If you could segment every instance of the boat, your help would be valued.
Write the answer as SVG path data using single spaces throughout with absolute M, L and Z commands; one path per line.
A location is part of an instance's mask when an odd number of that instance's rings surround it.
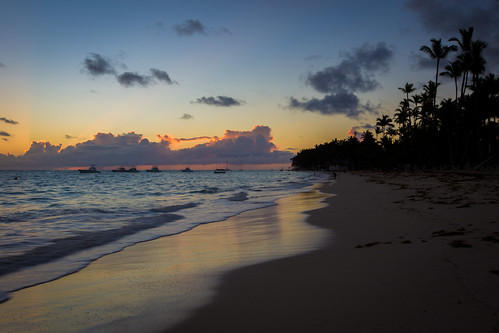
M 185 172 L 194 172 L 188 167 L 185 168 L 180 171 Z
M 92 166 L 91 166 L 87 169 L 79 169 L 79 172 L 82 173 L 100 173 L 100 170 L 99 172 L 93 164 Z
M 157 166 L 153 166 L 151 169 L 145 170 L 148 172 L 161 172 Z
M 226 173 L 228 171 L 232 171 L 228 168 L 228 164 L 226 162 L 226 168 L 218 168 L 214 170 L 214 173 Z
M 131 173 L 140 172 L 134 167 L 133 167 L 129 169 L 128 170 L 123 167 L 121 167 L 117 169 L 113 169 L 112 172 L 124 172 Z

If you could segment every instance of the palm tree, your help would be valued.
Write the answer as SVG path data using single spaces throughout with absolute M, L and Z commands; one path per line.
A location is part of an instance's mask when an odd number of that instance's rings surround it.
M 381 118 L 376 118 L 376 126 L 380 128 L 381 128 L 381 133 L 383 133 L 383 136 L 386 136 L 386 133 L 387 127 L 393 127 L 392 119 L 387 115 L 383 115 L 382 113 Z
M 445 72 L 440 73 L 441 76 L 447 76 L 454 79 L 455 87 L 455 99 L 456 105 L 458 102 L 458 79 L 461 77 L 463 70 L 461 61 L 457 60 L 452 62 L 445 66 Z
M 442 44 L 442 39 L 431 39 L 431 47 L 424 45 L 420 47 L 421 51 L 429 55 L 432 59 L 436 59 L 436 74 L 435 83 L 438 88 L 439 63 L 441 59 L 445 59 L 451 51 L 452 52 L 457 51 L 457 47 L 454 45 L 448 46 Z M 435 93 L 433 103 L 434 108 L 436 105 L 436 101 L 437 91 L 435 88 Z
M 466 90 L 468 78 L 468 73 L 470 68 L 471 58 L 471 47 L 473 32 L 473 27 L 469 27 L 468 29 L 458 29 L 462 39 L 455 37 L 449 39 L 449 41 L 457 42 L 462 53 L 457 57 L 461 63 L 462 69 L 462 73 L 461 96 L 462 98 L 464 95 Z
M 472 86 L 476 86 L 479 76 L 484 73 L 486 61 L 483 57 L 483 51 L 487 46 L 486 42 L 480 40 L 476 40 L 471 43 L 471 59 L 470 70 L 473 76 L 472 79 Z
M 406 97 L 408 101 L 409 99 L 409 94 L 415 91 L 416 89 L 415 87 L 414 89 L 414 84 L 410 83 L 406 83 L 404 87 L 399 87 L 398 89 L 402 91 L 402 92 L 406 94 Z

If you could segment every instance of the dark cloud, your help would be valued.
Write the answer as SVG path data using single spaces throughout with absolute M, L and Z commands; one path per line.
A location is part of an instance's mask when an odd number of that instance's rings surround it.
M 326 115 L 344 115 L 348 117 L 356 119 L 362 114 L 367 113 L 376 113 L 376 109 L 369 105 L 361 105 L 357 96 L 348 92 L 344 91 L 338 93 L 325 95 L 322 99 L 315 98 L 309 99 L 303 99 L 300 101 L 295 98 L 290 98 L 289 107 L 293 109 L 300 109 L 305 111 L 316 112 Z
M 435 60 L 430 58 L 431 57 L 426 56 L 421 52 L 415 53 L 417 52 L 411 52 L 409 56 L 410 65 L 412 70 L 430 69 L 434 70 L 435 68 Z
M 206 34 L 206 30 L 204 25 L 198 20 L 197 19 L 193 20 L 191 19 L 187 19 L 189 20 L 185 20 L 182 24 L 178 24 L 173 27 L 176 32 L 179 36 L 190 36 L 196 34 Z
M 393 51 L 388 48 L 385 43 L 379 42 L 376 46 L 366 43 L 352 53 L 343 53 L 345 59 L 339 65 L 327 67 L 321 71 L 309 75 L 306 82 L 319 92 L 324 93 L 335 93 L 343 90 L 351 92 L 368 92 L 376 89 L 381 85 L 374 78 L 374 74 L 378 72 L 383 72 L 389 69 L 389 62 L 393 56 Z
M 168 84 L 172 84 L 177 82 L 172 81 L 167 72 L 166 71 L 158 70 L 160 69 L 151 68 L 150 70 L 153 75 L 157 80 L 162 81 Z
M 0 168 L 12 169 L 55 168 L 82 166 L 90 164 L 96 164 L 102 167 L 122 165 L 155 165 L 201 164 L 201 165 L 218 163 L 229 160 L 231 164 L 255 164 L 288 163 L 293 155 L 289 152 L 279 151 L 272 141 L 271 129 L 266 126 L 255 126 L 251 131 L 239 131 L 227 130 L 222 137 L 173 138 L 166 135 L 158 137 L 160 142 L 151 142 L 140 134 L 132 132 L 115 135 L 111 133 L 97 133 L 93 139 L 64 148 L 60 145 L 53 145 L 49 142 L 33 142 L 30 148 L 25 154 L 18 156 L 0 154 Z M 201 140 L 209 141 L 190 148 L 175 150 L 170 149 L 174 142 Z
M 185 120 L 189 120 L 195 118 L 190 114 L 185 113 L 179 118 Z
M 145 75 L 141 75 L 137 73 L 133 72 L 125 72 L 121 74 L 116 76 L 117 81 L 122 85 L 122 86 L 127 87 L 137 86 L 146 87 L 152 84 L 154 81 L 152 77 Z
M 10 137 L 11 135 L 8 133 L 4 131 L 0 131 L 0 136 Z
M 151 75 L 143 75 L 136 72 L 131 72 L 129 71 L 119 74 L 111 64 L 111 60 L 99 54 L 91 53 L 84 61 L 85 66 L 84 70 L 89 74 L 94 76 L 109 75 L 114 75 L 119 84 L 125 87 L 130 87 L 135 86 L 146 87 L 156 83 L 158 81 L 170 84 L 178 84 L 177 82 L 172 80 L 166 71 L 154 68 L 150 68 Z M 127 67 L 123 63 L 123 67 Z
M 356 93 L 364 93 L 376 90 L 382 85 L 375 79 L 375 74 L 383 73 L 389 70 L 389 66 L 390 62 L 393 57 L 393 52 L 384 42 L 380 42 L 375 45 L 367 43 L 349 53 L 345 52 L 341 54 L 344 59 L 339 65 L 326 67 L 322 70 L 315 73 L 310 73 L 306 79 L 306 83 L 314 88 L 318 92 L 326 94 L 322 99 L 316 98 L 299 100 L 293 97 L 289 101 L 289 108 L 321 113 L 327 115 L 333 115 L 342 114 L 351 118 L 358 118 L 361 114 L 368 113 L 376 113 L 376 109 L 368 104 L 361 104 Z
M 14 125 L 18 124 L 18 122 L 10 119 L 4 118 L 6 117 L 0 117 L 0 121 L 2 121 L 8 124 L 10 124 Z
M 238 106 L 245 103 L 246 102 L 242 101 L 226 96 L 218 96 L 214 97 L 202 97 L 197 99 L 194 103 L 211 105 L 216 106 L 223 107 Z
M 461 0 L 447 1 L 449 0 L 410 0 L 405 3 L 407 8 L 414 12 L 420 17 L 423 27 L 430 32 L 437 34 L 437 38 L 447 39 L 451 37 L 460 37 L 458 30 L 463 28 L 474 27 L 474 39 L 479 39 L 487 42 L 488 46 L 484 53 L 489 64 L 493 70 L 499 69 L 499 1 L 495 0 L 479 0 L 475 1 Z
M 100 55 L 95 53 L 91 53 L 84 61 L 85 70 L 86 70 L 88 74 L 96 76 L 107 75 L 112 75 L 116 74 L 116 70 L 114 68 L 111 64 L 110 60 Z

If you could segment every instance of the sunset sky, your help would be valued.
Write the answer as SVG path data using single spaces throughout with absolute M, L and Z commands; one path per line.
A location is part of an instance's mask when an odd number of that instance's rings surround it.
M 102 1 L 0 0 L 0 169 L 83 167 L 94 163 L 100 167 L 126 165 L 213 165 L 227 162 L 238 165 L 283 165 L 298 151 L 335 138 L 344 139 L 352 126 L 362 131 L 372 126 L 381 113 L 391 115 L 404 95 L 397 88 L 411 81 L 418 89 L 435 75 L 435 64 L 426 62 L 419 49 L 421 45 L 430 45 L 430 38 L 441 38 L 447 44 L 450 37 L 459 36 L 458 29 L 474 26 L 474 38 L 487 41 L 487 72 L 499 73 L 499 0 L 464 0 L 298 1 L 189 1 Z M 438 98 L 452 97 L 452 82 L 443 81 Z

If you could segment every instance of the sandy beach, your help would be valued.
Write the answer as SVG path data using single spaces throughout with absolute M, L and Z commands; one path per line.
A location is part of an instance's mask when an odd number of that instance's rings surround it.
M 334 236 L 328 246 L 315 252 L 244 268 L 231 272 L 218 287 L 216 298 L 183 323 L 168 332 L 200 332 L 208 330 L 215 332 L 492 332 L 498 332 L 499 289 L 499 185 L 497 173 L 471 173 L 419 172 L 414 174 L 396 173 L 342 174 L 336 184 L 324 186 L 323 191 L 339 194 L 327 199 L 328 207 L 312 212 L 307 222 L 334 231 Z
M 451 172 L 418 172 L 414 173 L 340 173 L 336 182 L 322 183 L 320 189 L 283 199 L 275 206 L 243 213 L 224 222 L 203 225 L 189 232 L 135 245 L 117 253 L 103 257 L 79 272 L 54 281 L 13 293 L 10 300 L 0 305 L 0 332 L 135 332 L 495 332 L 499 331 L 499 180 L 498 173 Z

